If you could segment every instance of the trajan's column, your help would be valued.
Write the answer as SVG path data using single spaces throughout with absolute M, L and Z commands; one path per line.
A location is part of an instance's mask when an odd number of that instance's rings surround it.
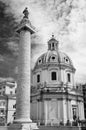
M 29 13 L 26 7 L 25 10 L 23 12 L 24 16 L 20 23 L 19 27 L 17 29 L 18 34 L 19 32 L 20 38 L 19 49 L 18 66 L 18 83 L 16 99 L 16 119 L 15 119 L 13 124 L 12 125 L 9 129 L 12 130 L 29 130 L 36 129 L 37 127 L 35 123 L 32 123 L 31 119 L 30 118 L 30 80 L 31 82 L 30 77 L 31 77 L 30 72 L 31 71 L 30 64 L 31 48 L 31 34 L 33 34 L 35 32 L 33 26 L 32 26 L 30 21 L 28 17 Z

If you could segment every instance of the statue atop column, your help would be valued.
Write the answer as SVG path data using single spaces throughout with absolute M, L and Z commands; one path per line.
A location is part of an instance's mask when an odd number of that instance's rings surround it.
M 28 8 L 26 7 L 23 12 L 24 16 L 23 18 L 27 18 L 28 20 L 29 11 L 28 13 Z

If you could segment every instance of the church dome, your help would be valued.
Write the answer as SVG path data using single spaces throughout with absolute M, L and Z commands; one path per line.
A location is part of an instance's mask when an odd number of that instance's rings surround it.
M 57 66 L 63 66 L 67 68 L 68 67 L 75 70 L 73 65 L 72 61 L 67 54 L 64 53 L 59 51 L 58 46 L 58 42 L 54 37 L 53 35 L 52 37 L 48 42 L 48 51 L 40 56 L 37 60 L 35 64 L 34 69 L 40 68 L 44 66 L 45 67 L 50 66 L 48 65 Z

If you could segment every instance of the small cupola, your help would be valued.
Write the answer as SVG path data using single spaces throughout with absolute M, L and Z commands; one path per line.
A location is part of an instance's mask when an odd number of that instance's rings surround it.
M 59 43 L 54 37 L 54 35 L 52 35 L 52 37 L 48 42 L 48 50 L 54 51 L 52 50 L 58 51 L 58 43 Z

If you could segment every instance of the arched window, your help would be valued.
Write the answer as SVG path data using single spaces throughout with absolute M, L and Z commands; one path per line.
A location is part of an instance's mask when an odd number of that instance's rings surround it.
M 40 82 L 40 75 L 38 73 L 37 78 L 37 82 Z
M 49 46 L 49 50 L 51 50 L 51 43 Z
M 56 72 L 52 72 L 51 75 L 51 80 L 56 80 L 57 79 L 56 74 Z
M 54 43 L 52 43 L 52 50 L 54 50 Z
M 71 82 L 71 77 L 69 72 L 67 75 L 67 81 L 70 82 Z

